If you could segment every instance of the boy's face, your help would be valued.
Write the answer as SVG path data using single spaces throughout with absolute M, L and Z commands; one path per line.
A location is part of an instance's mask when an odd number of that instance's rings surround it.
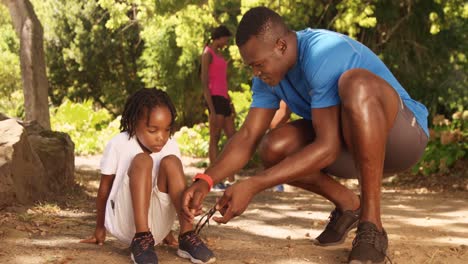
M 135 133 L 137 138 L 141 145 L 145 148 L 144 151 L 151 152 L 160 152 L 168 140 L 170 136 L 171 132 L 171 124 L 172 118 L 170 110 L 164 106 L 159 106 L 154 108 L 150 111 L 146 110 L 144 115 L 137 122 L 136 132 Z
M 288 69 L 284 56 L 284 52 L 286 48 L 284 42 L 277 40 L 276 43 L 274 41 L 262 40 L 261 38 L 251 37 L 244 45 L 239 48 L 239 50 L 245 64 L 251 67 L 254 76 L 259 77 L 264 82 L 270 86 L 275 86 L 283 79 Z

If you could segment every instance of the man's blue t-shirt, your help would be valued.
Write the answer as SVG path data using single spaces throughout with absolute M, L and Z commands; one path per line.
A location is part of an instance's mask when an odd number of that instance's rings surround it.
M 387 81 L 396 91 L 404 103 L 413 113 L 417 122 L 428 136 L 427 118 L 428 112 L 424 105 L 412 99 L 377 55 L 361 43 L 339 33 L 326 30 L 306 29 L 297 32 L 298 48 L 298 58 L 294 67 L 288 71 L 283 80 L 276 86 L 270 87 L 257 77 L 253 78 L 253 101 L 250 107 L 278 109 L 280 100 L 285 101 L 291 111 L 305 119 L 311 120 L 311 109 L 328 107 L 340 104 L 340 98 L 338 94 L 338 80 L 345 71 L 355 68 L 367 69 Z

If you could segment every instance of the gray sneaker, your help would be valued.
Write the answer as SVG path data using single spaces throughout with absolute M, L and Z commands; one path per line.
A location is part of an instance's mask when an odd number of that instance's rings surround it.
M 348 232 L 357 226 L 359 222 L 360 208 L 354 211 L 348 210 L 343 212 L 336 207 L 331 213 L 329 217 L 329 222 L 322 233 L 313 241 L 315 245 L 322 246 L 331 246 L 338 245 L 344 242 L 347 236 Z
M 146 232 L 140 236 L 133 238 L 130 246 L 131 254 L 131 258 L 134 264 L 158 264 L 158 259 L 155 250 L 154 251 L 155 242 L 151 232 Z
M 192 263 L 212 263 L 216 261 L 216 259 L 213 253 L 203 242 L 195 232 L 189 231 L 179 236 L 179 248 L 177 252 L 177 255 L 183 258 L 190 259 Z

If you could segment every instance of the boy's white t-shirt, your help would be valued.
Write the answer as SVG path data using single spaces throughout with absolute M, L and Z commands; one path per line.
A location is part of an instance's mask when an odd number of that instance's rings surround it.
M 112 216 L 109 201 L 114 200 L 117 192 L 124 179 L 127 175 L 129 167 L 134 157 L 139 153 L 143 152 L 134 135 L 130 140 L 127 132 L 121 132 L 110 140 L 106 147 L 101 160 L 100 165 L 101 174 L 108 175 L 115 175 L 110 194 L 107 200 L 106 213 L 106 219 Z M 171 155 L 176 155 L 180 160 L 181 154 L 175 139 L 170 138 L 160 152 L 149 155 L 153 158 L 153 165 L 152 178 L 153 188 L 156 187 L 160 161 L 165 157 Z

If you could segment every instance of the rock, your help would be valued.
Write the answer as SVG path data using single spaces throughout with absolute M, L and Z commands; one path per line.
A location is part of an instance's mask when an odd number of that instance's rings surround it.
M 50 191 L 55 192 L 62 190 L 74 184 L 74 144 L 68 134 L 60 132 L 44 130 L 36 121 L 24 125 L 28 133 L 28 138 L 31 144 L 38 155 L 46 171 L 46 177 Z
M 23 203 L 33 202 L 33 200 L 43 198 L 47 190 L 45 178 L 45 170 L 37 154 L 31 146 L 28 139 L 25 129 L 14 119 L 8 119 L 0 122 L 0 135 L 3 135 L 0 139 L 0 204 L 6 205 L 16 201 Z
M 0 122 L 0 206 L 7 205 L 17 202 L 28 204 L 43 199 L 67 188 L 74 184 L 74 145 L 69 136 L 64 133 L 44 130 L 37 122 L 26 123 L 22 123 L 14 119 L 6 119 Z M 4 115 L 0 115 L 0 121 Z

